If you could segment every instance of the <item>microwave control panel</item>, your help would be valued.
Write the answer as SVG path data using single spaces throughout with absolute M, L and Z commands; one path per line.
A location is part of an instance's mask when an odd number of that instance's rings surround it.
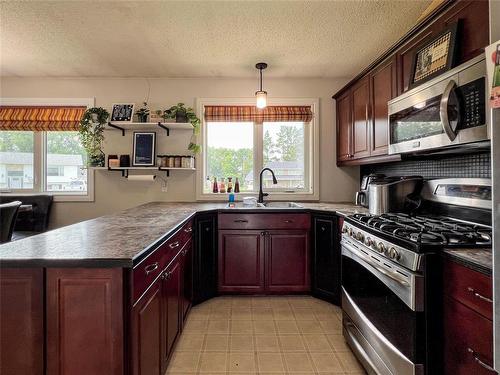
M 483 125 L 486 123 L 485 88 L 485 78 L 483 77 L 459 87 L 458 89 L 461 93 L 463 113 L 461 124 L 461 128 L 470 128 Z

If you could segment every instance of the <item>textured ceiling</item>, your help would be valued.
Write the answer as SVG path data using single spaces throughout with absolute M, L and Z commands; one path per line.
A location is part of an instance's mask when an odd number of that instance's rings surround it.
M 281 77 L 352 77 L 398 39 L 412 26 L 430 1 L 243 1 L 0 1 L 0 30 L 1 76 L 73 77 L 255 77 L 254 63 L 265 60 L 270 66 L 264 76 Z

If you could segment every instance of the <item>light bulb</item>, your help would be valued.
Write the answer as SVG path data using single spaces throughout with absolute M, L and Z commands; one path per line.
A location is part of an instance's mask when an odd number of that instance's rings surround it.
M 256 107 L 260 109 L 262 109 L 266 107 L 267 105 L 267 92 L 265 91 L 258 91 L 255 93 L 256 99 Z

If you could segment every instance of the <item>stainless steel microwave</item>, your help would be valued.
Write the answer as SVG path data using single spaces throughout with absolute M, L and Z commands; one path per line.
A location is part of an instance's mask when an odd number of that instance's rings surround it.
M 488 141 L 490 137 L 490 119 L 486 114 L 487 106 L 487 85 L 485 57 L 481 55 L 415 88 L 388 102 L 389 124 L 389 154 L 413 153 L 425 150 L 431 150 L 468 145 L 473 145 L 477 142 Z

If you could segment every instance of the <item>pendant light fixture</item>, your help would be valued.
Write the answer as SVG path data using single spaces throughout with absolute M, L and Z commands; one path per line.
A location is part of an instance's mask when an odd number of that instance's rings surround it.
M 267 66 L 267 63 L 260 62 L 262 63 L 257 63 L 255 67 L 260 70 L 260 90 L 255 93 L 256 99 L 256 107 L 260 109 L 266 108 L 267 104 L 267 92 L 262 90 L 262 70 L 266 69 L 268 65 Z

